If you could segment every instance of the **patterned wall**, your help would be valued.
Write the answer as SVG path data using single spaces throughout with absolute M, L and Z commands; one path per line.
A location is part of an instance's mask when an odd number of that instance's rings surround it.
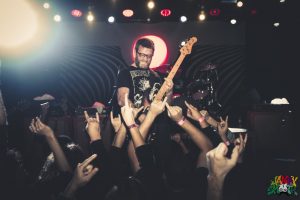
M 89 106 L 93 104 L 93 102 L 98 101 L 106 103 L 110 98 L 116 81 L 118 70 L 126 67 L 126 64 L 122 58 L 120 48 L 109 46 L 103 47 L 90 46 L 86 47 L 73 47 L 68 49 L 66 54 L 61 56 L 61 61 L 58 68 L 60 77 L 61 92 L 65 94 L 71 104 L 74 105 Z

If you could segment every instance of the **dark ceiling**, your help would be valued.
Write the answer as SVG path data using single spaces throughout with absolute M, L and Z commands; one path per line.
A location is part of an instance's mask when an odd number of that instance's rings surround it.
M 91 10 L 95 16 L 96 21 L 106 21 L 109 16 L 115 16 L 116 22 L 127 23 L 137 22 L 154 23 L 166 21 L 179 21 L 180 16 L 183 15 L 187 16 L 188 21 L 197 21 L 201 9 L 204 9 L 206 13 L 206 20 L 228 20 L 232 18 L 235 18 L 239 20 L 259 20 L 263 21 L 286 20 L 290 20 L 299 22 L 300 16 L 296 4 L 299 0 L 287 0 L 283 3 L 280 3 L 280 0 L 244 0 L 244 5 L 242 8 L 238 8 L 233 0 L 154 0 L 156 6 L 151 12 L 148 10 L 147 5 L 148 0 L 49 0 L 53 13 L 57 12 L 66 20 L 73 20 L 77 21 L 84 20 L 88 11 Z M 79 18 L 72 17 L 70 13 L 72 9 L 78 9 L 83 12 L 83 16 Z M 134 11 L 134 15 L 129 18 L 125 18 L 122 14 L 123 9 L 130 9 Z M 170 9 L 172 13 L 169 17 L 163 17 L 160 15 L 160 11 L 166 8 Z M 220 9 L 220 16 L 213 16 L 209 15 L 209 11 L 216 8 Z M 146 21 L 149 17 L 151 21 Z M 41 1 L 42 3 L 46 1 Z

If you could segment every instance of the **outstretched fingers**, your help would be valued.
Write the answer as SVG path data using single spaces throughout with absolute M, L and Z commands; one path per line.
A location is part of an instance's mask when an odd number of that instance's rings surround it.
M 85 168 L 97 157 L 97 154 L 94 154 L 92 155 L 81 163 L 80 166 L 80 167 Z

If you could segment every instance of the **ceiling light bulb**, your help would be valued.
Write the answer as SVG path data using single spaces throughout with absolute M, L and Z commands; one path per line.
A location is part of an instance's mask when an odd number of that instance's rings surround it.
M 185 22 L 187 21 L 187 17 L 185 16 L 181 16 L 180 19 L 180 21 L 184 23 Z
M 242 7 L 243 6 L 243 2 L 242 1 L 238 1 L 237 4 L 238 7 Z
M 153 9 L 155 7 L 155 3 L 153 1 L 149 1 L 147 5 L 149 9 Z
M 61 21 L 61 16 L 57 14 L 57 15 L 54 16 L 54 21 L 59 22 Z
M 236 22 L 236 19 L 231 19 L 230 23 L 231 21 L 231 24 L 236 24 L 237 20 Z
M 108 19 L 109 24 L 110 23 L 114 23 L 115 22 L 115 18 L 112 16 L 111 15 Z

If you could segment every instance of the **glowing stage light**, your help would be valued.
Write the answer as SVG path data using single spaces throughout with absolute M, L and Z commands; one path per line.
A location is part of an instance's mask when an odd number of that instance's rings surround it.
M 114 23 L 115 22 L 115 18 L 112 16 L 111 15 L 108 19 L 109 24 L 110 23 Z
M 125 9 L 127 10 L 123 10 L 122 14 L 124 15 L 122 16 L 129 17 L 133 16 L 134 13 L 133 10 L 129 9 Z
M 38 21 L 37 14 L 33 8 L 33 7 L 28 1 L 22 0 L 8 0 L 10 1 L 4 0 L 6 1 L 1 1 L 0 12 L 0 25 L 1 23 L 0 30 L 1 35 L 0 38 L 0 48 L 4 47 L 5 48 L 14 48 L 22 45 L 34 37 L 37 32 L 38 26 Z
M 59 22 L 61 21 L 61 16 L 57 14 L 54 16 L 54 21 Z
M 50 8 L 50 4 L 47 2 L 46 1 L 43 5 L 43 6 L 45 9 L 49 9 Z
M 155 7 L 155 3 L 153 1 L 149 1 L 147 5 L 149 9 L 153 9 Z
M 183 23 L 187 21 L 187 17 L 185 16 L 181 16 L 180 19 L 181 22 Z
M 164 17 L 167 17 L 171 15 L 171 10 L 169 9 L 165 9 L 161 10 L 160 14 Z
M 279 27 L 280 23 L 278 22 L 277 22 L 273 24 L 275 28 L 276 27 Z
M 90 11 L 87 16 L 87 21 L 89 22 L 93 22 L 94 21 L 94 17 L 92 13 Z
M 213 16 L 219 16 L 220 14 L 220 9 L 216 8 L 212 9 L 209 11 L 209 13 L 212 17 Z
M 203 12 L 205 11 L 201 11 L 200 16 L 199 14 L 199 19 L 200 21 L 204 21 L 206 17 L 205 13 Z
M 81 17 L 82 16 L 82 12 L 79 10 L 75 9 L 71 11 L 71 15 L 75 17 Z
M 237 20 L 236 22 L 236 19 L 231 19 L 230 23 L 231 21 L 231 24 L 236 24 Z
M 237 3 L 237 7 L 242 7 L 243 6 L 243 2 L 242 1 L 238 1 Z
M 134 62 L 134 58 L 135 46 L 137 40 L 143 38 L 147 38 L 153 41 L 155 46 L 155 49 L 151 64 L 150 63 L 150 68 L 153 68 L 161 66 L 165 61 L 167 58 L 168 54 L 168 50 L 166 44 L 163 39 L 157 36 L 153 35 L 146 35 L 137 39 L 134 43 L 132 49 L 132 58 Z

